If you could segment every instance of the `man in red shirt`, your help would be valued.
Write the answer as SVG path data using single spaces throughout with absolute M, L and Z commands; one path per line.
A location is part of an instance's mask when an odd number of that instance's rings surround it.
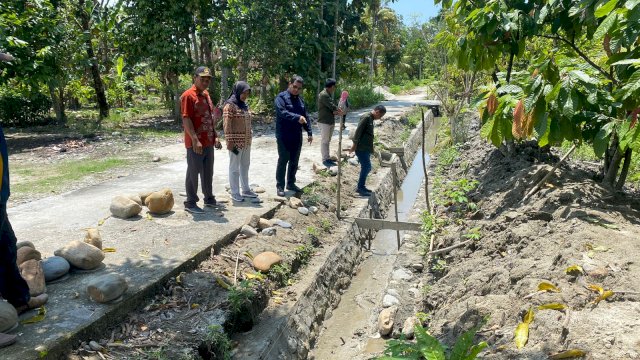
M 185 146 L 187 150 L 187 169 L 185 185 L 187 198 L 184 204 L 186 211 L 196 214 L 205 213 L 197 204 L 199 200 L 197 195 L 198 185 L 198 177 L 200 177 L 205 206 L 216 206 L 216 200 L 214 196 L 212 187 L 214 158 L 214 145 L 218 150 L 222 147 L 215 131 L 214 110 L 213 104 L 207 91 L 212 76 L 208 67 L 198 67 L 195 72 L 194 85 L 181 95 L 181 111 L 185 136 Z

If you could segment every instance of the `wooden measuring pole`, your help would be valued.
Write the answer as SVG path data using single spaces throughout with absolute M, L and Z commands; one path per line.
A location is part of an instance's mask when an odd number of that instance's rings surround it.
M 342 122 L 338 124 L 339 130 L 339 137 L 337 157 L 338 168 L 337 181 L 337 198 L 336 215 L 339 220 L 341 216 L 340 214 L 341 210 L 341 179 L 342 147 L 342 139 L 343 125 L 346 119 L 346 115 L 342 115 Z
M 395 219 L 397 223 L 399 220 L 398 211 L 397 196 L 397 192 L 398 178 L 396 168 L 396 164 L 395 161 L 392 165 L 393 187 L 394 201 L 394 205 Z M 400 248 L 400 234 L 399 230 L 396 230 L 398 251 Z
M 422 161 L 425 183 L 424 187 L 425 193 L 425 199 L 428 213 L 431 214 L 431 208 L 429 198 L 429 194 L 428 190 L 429 182 L 427 170 L 425 156 L 426 158 L 426 148 L 425 144 L 426 140 L 426 128 L 425 119 L 424 108 L 421 107 L 422 123 Z
M 368 250 L 371 250 L 372 234 L 372 230 L 370 227 L 368 230 Z M 373 209 L 369 204 L 369 218 L 372 219 L 373 217 Z

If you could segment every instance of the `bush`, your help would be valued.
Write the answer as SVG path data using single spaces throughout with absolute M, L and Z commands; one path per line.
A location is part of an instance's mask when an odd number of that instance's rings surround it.
M 357 85 L 348 85 L 344 87 L 344 89 L 336 89 L 338 97 L 342 90 L 347 90 L 349 93 L 349 104 L 352 109 L 356 109 L 366 107 L 377 103 L 384 100 L 384 96 L 374 91 L 372 86 L 368 85 Z
M 0 119 L 4 126 L 25 126 L 42 125 L 50 123 L 53 119 L 48 115 L 52 104 L 49 97 L 39 92 L 34 92 L 27 95 L 8 88 L 0 88 Z

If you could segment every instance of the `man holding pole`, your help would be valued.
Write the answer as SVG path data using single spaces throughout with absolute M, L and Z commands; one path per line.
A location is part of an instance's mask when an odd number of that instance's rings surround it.
M 342 115 L 344 114 L 342 110 L 338 108 L 333 98 L 336 88 L 336 79 L 328 78 L 325 83 L 325 89 L 318 94 L 317 104 L 318 108 L 318 125 L 321 131 L 321 152 L 323 165 L 327 167 L 335 166 L 337 164 L 330 158 L 330 143 L 335 127 L 335 115 Z

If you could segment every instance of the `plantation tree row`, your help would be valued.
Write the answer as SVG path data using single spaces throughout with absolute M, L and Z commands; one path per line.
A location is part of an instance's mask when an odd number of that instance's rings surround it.
M 17 60 L 0 68 L 0 116 L 4 98 L 27 96 L 31 107 L 39 101 L 50 101 L 60 124 L 67 119 L 66 109 L 84 106 L 97 106 L 100 119 L 108 117 L 110 108 L 130 106 L 135 96 L 142 97 L 158 91 L 164 102 L 177 117 L 178 98 L 195 66 L 203 64 L 211 68 L 215 76 L 210 91 L 218 100 L 229 94 L 229 84 L 236 80 L 249 80 L 263 105 L 269 107 L 270 100 L 292 73 L 305 77 L 308 96 L 312 100 L 326 77 L 334 76 L 352 83 L 394 82 L 423 78 L 438 71 L 427 61 L 434 29 L 430 24 L 404 25 L 401 18 L 380 0 L 282 0 L 260 1 L 238 0 L 116 0 L 3 0 L 0 4 L 0 50 L 12 54 Z
M 490 79 L 482 89 L 480 108 L 483 126 L 480 133 L 495 145 L 510 150 L 515 142 L 532 138 L 536 138 L 540 146 L 558 145 L 565 141 L 590 144 L 598 156 L 604 159 L 602 176 L 604 185 L 620 190 L 626 181 L 633 152 L 640 150 L 640 128 L 637 124 L 640 106 L 640 0 L 555 0 L 507 1 L 435 0 L 445 9 L 447 26 L 438 36 L 441 43 L 449 49 L 449 56 L 462 71 L 483 75 Z

